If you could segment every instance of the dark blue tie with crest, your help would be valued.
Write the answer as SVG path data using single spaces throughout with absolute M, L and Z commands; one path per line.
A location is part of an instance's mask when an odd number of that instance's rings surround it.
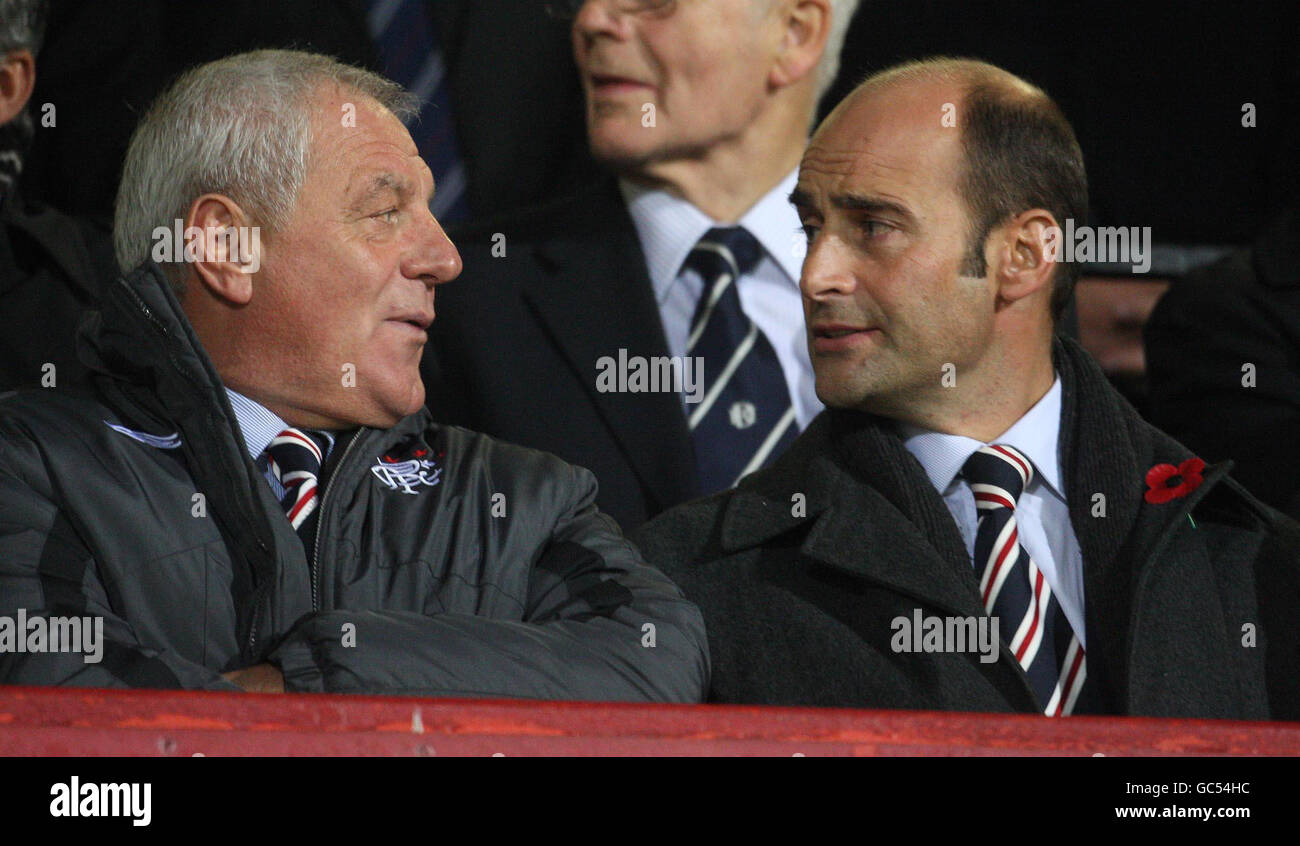
M 766 336 L 743 311 L 738 291 L 739 279 L 754 269 L 762 257 L 762 246 L 743 226 L 712 228 L 695 246 L 684 263 L 702 275 L 704 288 L 692 320 L 686 356 L 703 358 L 703 397 L 699 403 L 688 403 L 686 407 L 694 448 L 700 492 L 709 493 L 733 487 L 741 477 L 764 466 L 785 450 L 798 434 L 793 407 L 777 354 Z

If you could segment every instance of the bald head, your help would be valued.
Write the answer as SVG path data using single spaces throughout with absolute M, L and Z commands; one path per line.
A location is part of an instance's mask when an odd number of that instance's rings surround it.
M 899 84 L 912 83 L 934 83 L 951 85 L 954 90 L 965 91 L 977 85 L 1001 86 L 1008 95 L 1019 94 L 1026 97 L 1047 97 L 1041 90 L 1011 73 L 994 65 L 974 59 L 936 57 L 899 64 L 876 73 L 861 82 L 849 96 L 854 97 Z
M 959 151 L 957 187 L 965 203 L 971 228 L 965 273 L 981 276 L 986 271 L 982 247 L 993 228 L 1026 210 L 1040 208 L 1049 211 L 1061 227 L 1068 218 L 1082 225 L 1088 214 L 1087 180 L 1082 154 L 1073 131 L 1057 104 L 1041 89 L 1003 69 L 979 60 L 940 57 L 905 63 L 880 71 L 860 83 L 822 123 L 818 134 L 835 122 L 860 115 L 864 109 L 889 115 L 884 122 L 918 141 L 926 136 L 953 136 Z M 1080 271 L 1077 265 L 1060 264 L 1055 275 L 1050 307 L 1054 320 L 1068 304 Z

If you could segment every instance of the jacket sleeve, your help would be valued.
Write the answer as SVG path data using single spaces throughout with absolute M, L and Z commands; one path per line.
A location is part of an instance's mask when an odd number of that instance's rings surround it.
M 440 696 L 687 702 L 702 702 L 710 671 L 702 615 L 665 576 L 648 566 L 612 520 L 595 508 L 596 482 L 588 471 L 557 463 L 572 475 L 572 482 L 555 485 L 568 499 L 549 520 L 550 535 L 538 538 L 539 553 L 533 557 L 521 620 L 497 619 L 458 613 L 426 614 L 402 611 L 325 611 L 304 618 L 269 658 L 283 670 L 288 690 L 414 694 Z M 556 508 L 535 490 L 531 508 Z M 356 627 L 349 646 L 339 635 L 348 622 Z
M 58 507 L 34 445 L 0 432 L 0 683 L 20 685 L 60 685 L 113 688 L 129 687 L 240 690 L 215 671 L 171 653 L 143 645 L 131 625 L 114 612 L 97 563 L 75 527 L 75 518 Z M 50 646 L 50 618 L 74 618 L 81 618 L 81 648 L 75 651 L 31 651 L 26 646 Z M 16 640 L 6 640 L 5 627 L 13 638 L 24 638 L 24 649 L 20 652 Z M 27 637 L 38 630 L 45 632 L 40 642 Z M 24 631 L 16 631 L 20 621 L 25 621 Z

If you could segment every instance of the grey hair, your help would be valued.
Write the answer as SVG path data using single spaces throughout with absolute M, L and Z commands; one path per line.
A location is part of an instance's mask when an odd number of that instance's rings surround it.
M 259 50 L 232 56 L 191 68 L 154 101 L 131 137 L 116 200 L 113 237 L 116 258 L 121 269 L 127 272 L 150 257 L 153 231 L 185 219 L 194 200 L 207 193 L 224 194 L 245 209 L 256 224 L 274 233 L 289 222 L 308 169 L 313 103 L 330 84 L 373 100 L 405 122 L 417 112 L 417 99 L 397 84 L 374 73 L 342 63 L 328 56 L 289 50 Z M 170 262 L 162 266 L 178 297 L 183 291 L 184 264 Z
M 0 55 L 25 48 L 34 54 L 39 51 L 43 38 L 48 4 L 47 0 L 0 0 Z
M 831 8 L 831 26 L 824 51 L 816 69 L 816 95 L 818 102 L 832 86 L 839 72 L 841 54 L 850 24 L 862 0 L 830 0 Z

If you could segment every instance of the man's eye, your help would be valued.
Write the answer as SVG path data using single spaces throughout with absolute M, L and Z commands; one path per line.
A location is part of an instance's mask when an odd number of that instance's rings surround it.
M 882 236 L 893 230 L 893 227 L 886 223 L 876 220 L 866 220 L 860 226 L 867 237 L 872 238 Z
M 808 243 L 810 244 L 815 240 L 819 227 L 806 223 L 800 226 L 800 229 L 803 233 Z
M 396 217 L 399 213 L 398 209 L 394 208 L 382 212 L 374 216 L 381 219 L 386 223 L 396 223 Z

